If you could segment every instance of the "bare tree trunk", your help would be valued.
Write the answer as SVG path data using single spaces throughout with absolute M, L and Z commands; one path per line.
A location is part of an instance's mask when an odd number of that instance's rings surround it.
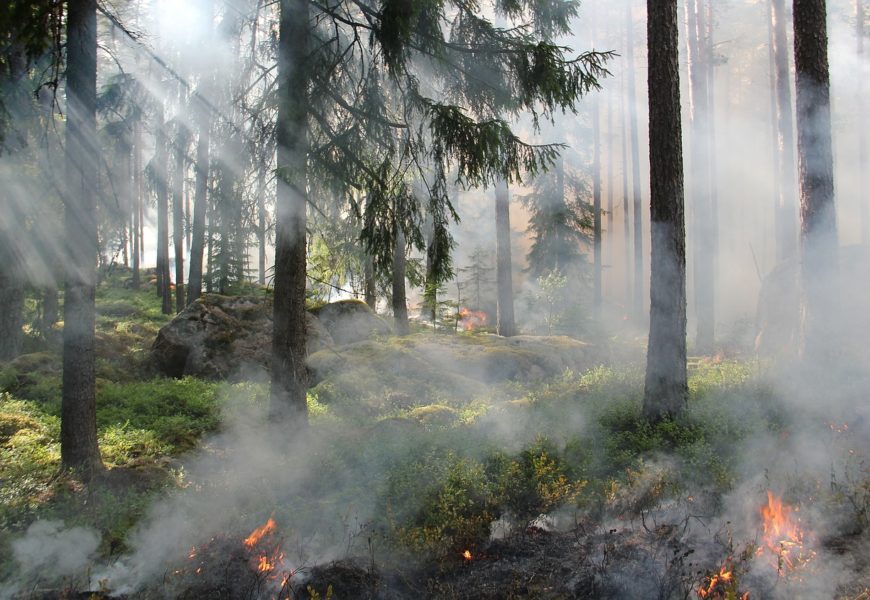
M 511 241 L 509 195 L 508 183 L 503 181 L 496 184 L 495 195 L 496 240 L 497 269 L 496 273 L 497 285 L 497 335 L 508 337 L 516 335 L 514 315 L 512 276 Z
M 596 316 L 600 314 L 602 299 L 602 252 L 601 185 L 600 100 L 597 94 L 592 100 L 592 106 L 591 115 L 593 131 L 593 268 L 593 310 Z
M 828 60 L 825 0 L 794 0 L 793 6 L 796 79 L 796 111 L 798 159 L 800 182 L 802 308 L 802 356 L 809 365 L 825 365 L 835 356 L 836 337 L 833 320 L 836 314 L 837 231 L 835 209 L 830 101 L 830 80 Z
M 629 135 L 627 122 L 628 116 L 628 110 L 625 89 L 621 95 L 622 159 L 622 185 L 623 199 L 622 203 L 623 213 L 624 280 L 625 302 L 624 310 L 626 317 L 630 314 L 633 296 L 632 285 L 632 270 L 631 266 L 632 252 L 630 196 L 629 185 L 628 139 Z
M 703 65 L 707 80 L 707 132 L 709 139 L 709 157 L 710 201 L 711 245 L 713 269 L 714 295 L 715 301 L 719 272 L 719 247 L 720 233 L 719 229 L 718 174 L 718 165 L 715 88 L 715 65 L 714 44 L 715 18 L 712 0 L 706 0 L 704 6 L 707 27 L 706 44 L 703 50 L 705 58 Z
M 367 255 L 364 260 L 364 298 L 367 305 L 373 310 L 375 310 L 377 301 L 376 296 L 376 286 L 373 259 Z
M 648 80 L 650 115 L 651 251 L 650 326 L 643 406 L 644 416 L 651 420 L 675 416 L 685 407 L 688 396 L 686 361 L 686 310 L 685 233 L 678 48 L 678 17 L 677 0 L 648 0 Z
M 634 281 L 633 316 L 636 322 L 641 322 L 643 318 L 643 289 L 644 285 L 643 272 L 643 242 L 642 197 L 641 192 L 638 123 L 636 105 L 637 98 L 636 91 L 634 55 L 633 24 L 630 3 L 626 7 L 627 35 L 626 57 L 628 73 L 628 101 L 631 143 L 633 207 L 634 243 Z
M 257 229 L 258 251 L 258 282 L 261 286 L 265 286 L 266 280 L 266 231 L 267 215 L 265 199 L 266 187 L 266 176 L 267 166 L 265 157 L 263 157 L 263 163 L 258 167 L 257 184 L 257 202 L 258 222 Z
M 142 177 L 142 156 L 141 123 L 138 117 L 134 123 L 133 144 L 133 205 L 132 209 L 133 225 L 132 280 L 132 288 L 137 291 L 141 288 L 140 277 L 141 237 Z
M 862 244 L 870 244 L 870 207 L 868 203 L 866 172 L 868 168 L 868 156 L 866 126 L 865 116 L 866 114 L 864 96 L 864 80 L 866 75 L 864 53 L 864 43 L 865 13 L 863 0 L 856 0 L 856 31 L 857 45 L 856 50 L 859 70 L 857 77 L 858 118 L 857 122 L 858 132 L 858 172 L 859 176 L 858 187 L 859 193 L 858 197 Z
M 607 218 L 606 236 L 608 240 L 607 257 L 607 264 L 612 267 L 615 247 L 614 212 L 614 138 L 615 134 L 614 129 L 614 104 L 612 88 L 608 88 L 607 129 Z M 612 274 L 609 278 L 608 293 L 612 302 Z
M 785 0 L 771 0 L 771 20 L 773 35 L 773 51 L 777 114 L 776 118 L 777 136 L 777 168 L 778 194 L 775 216 L 776 242 L 776 261 L 781 262 L 795 255 L 797 251 L 797 227 L 795 209 L 797 194 L 795 177 L 794 132 L 786 23 Z
M 306 70 L 309 48 L 309 8 L 306 0 L 280 0 L 278 76 L 277 165 L 281 176 L 277 178 L 276 211 L 276 235 L 271 383 L 271 419 L 297 431 L 307 428 L 308 419 L 307 402 L 308 374 L 306 363 L 306 326 L 305 295 L 306 283 L 307 165 L 308 143 L 307 129 L 309 76 Z
M 23 281 L 14 236 L 20 234 L 18 219 L 14 215 L 14 208 L 12 216 L 8 211 L 4 211 L 4 218 L 9 220 L 0 226 L 0 308 L 0 361 L 10 360 L 19 354 L 23 321 L 24 300 L 25 298 Z
M 709 121 L 707 111 L 707 75 L 704 68 L 703 49 L 706 45 L 702 39 L 705 28 L 702 20 L 703 14 L 700 0 L 690 0 L 686 3 L 688 63 L 690 86 L 690 145 L 691 167 L 690 188 L 694 208 L 695 252 L 693 284 L 695 293 L 696 339 L 696 352 L 700 354 L 710 354 L 714 345 L 715 326 L 714 265 L 712 210 L 711 203 L 709 133 L 706 127 Z
M 196 154 L 194 202 L 191 230 L 191 240 L 187 303 L 191 304 L 201 296 L 202 292 L 203 268 L 203 257 L 205 238 L 205 219 L 208 200 L 209 152 L 211 119 L 204 98 L 197 93 L 195 100 L 197 115 L 198 136 Z
M 406 263 L 406 240 L 401 227 L 397 222 L 396 242 L 394 250 L 392 276 L 392 305 L 394 317 L 396 335 L 402 336 L 407 335 L 410 331 L 405 289 Z
M 158 294 L 162 301 L 161 309 L 164 314 L 172 314 L 171 295 L 171 283 L 168 254 L 169 250 L 168 169 L 168 137 L 166 133 L 167 124 L 164 120 L 163 106 L 159 102 L 158 107 L 156 143 L 154 163 L 155 163 L 155 190 L 157 202 L 157 246 L 157 274 Z
M 96 262 L 99 254 L 96 215 L 96 169 L 93 162 L 99 151 L 94 145 L 96 138 L 96 77 L 97 61 L 96 0 L 69 0 L 67 18 L 67 116 L 66 137 L 67 185 L 64 199 L 68 270 L 65 283 L 61 425 L 61 461 L 64 469 L 76 471 L 88 480 L 102 466 L 97 440 L 95 397 L 95 312 Z
M 185 159 L 188 133 L 184 126 L 179 124 L 176 131 L 175 160 L 173 187 L 173 237 L 175 257 L 176 301 L 176 313 L 180 313 L 186 306 L 184 290 L 184 195 Z

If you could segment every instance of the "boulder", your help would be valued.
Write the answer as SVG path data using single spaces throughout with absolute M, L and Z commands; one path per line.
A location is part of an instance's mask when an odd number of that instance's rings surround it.
M 160 330 L 152 348 L 152 357 L 159 371 L 169 376 L 177 377 L 191 375 L 212 379 L 254 378 L 268 374 L 270 361 L 272 329 L 272 301 L 270 297 L 239 296 L 235 297 L 207 294 L 188 307 Z M 322 306 L 307 314 L 308 348 L 309 354 L 338 345 L 366 340 L 372 336 L 389 333 L 389 326 L 363 303 L 354 301 L 342 301 Z M 316 315 L 323 315 L 323 321 Z

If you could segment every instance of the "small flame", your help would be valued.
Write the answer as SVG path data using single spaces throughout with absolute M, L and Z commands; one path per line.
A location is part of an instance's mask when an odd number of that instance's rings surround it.
M 273 519 L 269 518 L 266 523 L 254 530 L 244 541 L 245 546 L 250 549 L 257 545 L 264 537 L 274 531 L 276 527 L 276 525 Z
M 698 598 L 713 600 L 723 600 L 733 598 L 736 600 L 749 600 L 749 591 L 738 596 L 737 585 L 729 558 L 720 568 L 718 572 L 705 577 L 705 583 L 700 586 L 697 590 Z
M 459 314 L 460 319 L 459 322 L 464 331 L 471 331 L 487 325 L 488 319 L 488 315 L 483 311 L 473 311 L 464 307 L 460 309 Z
M 761 507 L 763 534 L 762 544 L 757 553 L 761 555 L 768 552 L 777 559 L 777 573 L 782 574 L 787 570 L 792 570 L 808 562 L 816 554 L 812 552 L 804 552 L 804 533 L 800 526 L 800 520 L 797 516 L 799 510 L 783 502 L 781 497 L 777 497 L 773 492 L 767 491 L 768 500 L 767 505 Z
M 463 557 L 465 561 L 471 561 L 472 559 L 472 554 L 469 550 L 465 550 L 463 553 Z

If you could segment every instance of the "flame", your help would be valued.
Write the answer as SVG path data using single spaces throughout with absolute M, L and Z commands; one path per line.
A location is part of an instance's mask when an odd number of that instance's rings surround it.
M 488 319 L 488 315 L 482 311 L 473 311 L 464 307 L 460 309 L 459 314 L 460 319 L 459 322 L 464 331 L 471 331 L 487 325 Z
M 462 555 L 465 561 L 471 561 L 472 559 L 472 554 L 469 550 L 465 550 Z
M 737 600 L 749 600 L 749 591 L 738 596 L 737 583 L 730 562 L 730 557 L 720 568 L 718 572 L 705 577 L 705 583 L 700 586 L 697 590 L 698 598 L 714 600 L 724 600 L 730 598 Z
M 800 526 L 800 520 L 797 515 L 800 510 L 783 502 L 781 497 L 777 497 L 772 491 L 767 491 L 768 503 L 760 509 L 763 529 L 762 542 L 757 554 L 761 555 L 767 553 L 777 558 L 777 572 L 782 575 L 786 570 L 790 571 L 805 564 L 816 554 L 812 551 L 804 552 L 804 533 Z
M 273 519 L 269 518 L 266 523 L 254 530 L 244 541 L 245 546 L 249 549 L 251 549 L 259 543 L 263 538 L 265 536 L 275 531 L 276 525 Z

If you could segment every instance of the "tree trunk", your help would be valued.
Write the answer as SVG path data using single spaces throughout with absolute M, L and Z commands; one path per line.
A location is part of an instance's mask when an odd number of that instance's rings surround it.
M 634 241 L 634 280 L 633 315 L 636 322 L 643 321 L 643 242 L 642 203 L 640 173 L 640 157 L 637 111 L 635 107 L 637 99 L 636 92 L 634 54 L 633 25 L 630 3 L 626 7 L 627 30 L 627 38 L 626 55 L 628 74 L 628 101 L 631 143 Z
M 264 156 L 263 161 L 258 169 L 257 180 L 257 204 L 258 222 L 257 229 L 258 251 L 258 284 L 265 287 L 266 281 L 266 231 L 267 215 L 265 198 L 266 186 L 266 177 L 268 166 Z
M 183 125 L 179 124 L 176 131 L 175 160 L 173 187 L 173 238 L 175 257 L 176 301 L 176 313 L 180 313 L 186 306 L 184 291 L 184 195 L 185 158 L 187 143 L 187 132 Z
M 826 5 L 824 0 L 794 0 L 793 7 L 796 80 L 796 111 L 799 176 L 800 180 L 802 310 L 802 356 L 809 365 L 829 364 L 835 353 L 835 334 L 832 319 L 836 314 L 837 229 L 835 212 L 830 100 L 830 82 L 827 44 Z
M 43 289 L 42 302 L 42 332 L 43 336 L 47 336 L 49 331 L 57 322 L 59 318 L 59 311 L 58 290 L 56 285 L 52 284 L 47 286 Z M 50 277 L 54 277 L 53 272 Z
M 96 171 L 93 162 L 99 151 L 95 146 L 96 134 L 96 0 L 69 0 L 67 18 L 67 111 L 66 144 L 67 185 L 65 196 L 65 222 L 68 271 L 66 275 L 64 310 L 61 428 L 61 462 L 64 469 L 77 471 L 87 480 L 102 466 L 97 440 L 95 397 L 95 291 L 97 275 L 95 267 L 99 253 L 96 214 Z
M 592 100 L 591 114 L 593 133 L 593 254 L 593 310 L 596 316 L 600 314 L 602 299 L 602 230 L 601 207 L 601 155 L 600 132 L 600 99 L 597 94 Z
M 8 227 L 19 220 L 13 216 L 12 223 L 5 223 L 0 226 L 0 271 L 0 316 L 0 361 L 10 360 L 19 354 L 23 321 L 24 297 L 24 289 L 14 236 L 21 231 L 14 224 L 12 228 Z M 4 212 L 4 218 L 9 219 L 9 212 Z
M 406 241 L 401 226 L 397 223 L 396 242 L 394 249 L 392 276 L 392 305 L 394 317 L 396 335 L 402 336 L 408 335 L 410 331 L 406 299 L 405 281 L 406 275 Z
M 707 125 L 707 131 L 709 139 L 709 155 L 710 205 L 711 241 L 714 289 L 714 299 L 716 298 L 715 291 L 719 273 L 719 241 L 720 237 L 719 226 L 717 131 L 715 115 L 715 67 L 714 44 L 714 14 L 712 0 L 705 0 L 705 8 L 707 31 L 703 65 L 707 81 L 707 105 L 706 109 Z
M 162 301 L 161 308 L 163 314 L 172 314 L 171 297 L 170 287 L 171 283 L 168 254 L 169 250 L 168 183 L 168 137 L 166 133 L 167 124 L 164 120 L 163 104 L 158 102 L 157 127 L 154 162 L 155 188 L 157 207 L 157 292 Z
M 684 204 L 678 49 L 678 17 L 677 0 L 648 0 L 648 65 L 651 208 L 651 247 L 650 326 L 643 406 L 644 417 L 653 420 L 677 415 L 686 405 L 688 394 L 686 359 L 686 288 Z
M 202 292 L 203 268 L 203 256 L 205 237 L 205 217 L 208 198 L 209 154 L 210 132 L 211 121 L 208 109 L 202 96 L 197 94 L 195 101 L 197 116 L 198 136 L 196 154 L 196 174 L 192 223 L 187 303 L 191 304 L 201 296 Z
M 308 416 L 307 402 L 308 373 L 306 363 L 306 323 L 305 300 L 306 279 L 307 167 L 308 139 L 307 133 L 308 77 L 305 67 L 308 59 L 309 9 L 306 0 L 280 0 L 278 72 L 277 166 L 281 175 L 277 178 L 275 263 L 270 413 L 272 420 L 296 430 L 307 429 Z
M 608 263 L 612 268 L 615 247 L 614 212 L 614 122 L 614 105 L 612 88 L 608 88 L 607 127 L 607 164 L 607 225 L 606 234 L 608 238 Z M 608 292 L 611 302 L 613 297 L 612 286 L 612 274 L 608 279 Z
M 140 278 L 141 237 L 141 227 L 142 185 L 142 175 L 143 171 L 142 162 L 141 120 L 137 118 L 133 126 L 133 193 L 132 207 L 133 229 L 132 276 L 132 288 L 137 291 L 141 288 Z
M 622 159 L 622 188 L 623 196 L 622 200 L 623 218 L 623 242 L 624 264 L 624 311 L 626 318 L 630 314 L 633 296 L 632 285 L 632 274 L 631 263 L 632 257 L 631 246 L 632 242 L 631 233 L 631 217 L 629 184 L 628 139 L 629 135 L 627 122 L 628 116 L 628 110 L 625 89 L 621 96 Z
M 688 69 L 690 84 L 690 150 L 691 162 L 690 193 L 694 208 L 694 290 L 696 326 L 696 353 L 707 354 L 713 350 L 715 330 L 713 236 L 710 176 L 710 161 L 707 104 L 707 77 L 704 66 L 703 49 L 707 46 L 702 39 L 704 30 L 702 8 L 699 0 L 690 0 L 685 4 L 687 28 Z
M 797 227 L 795 209 L 797 194 L 795 177 L 794 132 L 786 23 L 785 0 L 771 0 L 771 20 L 773 35 L 774 78 L 775 84 L 777 144 L 776 166 L 777 170 L 778 192 L 775 215 L 776 245 L 777 262 L 781 262 L 795 255 L 797 251 Z
M 514 316 L 514 311 L 512 277 L 511 240 L 509 196 L 509 188 L 507 182 L 503 181 L 496 184 L 495 193 L 496 239 L 496 255 L 497 267 L 496 271 L 497 287 L 497 335 L 508 337 L 516 335 Z
M 377 302 L 376 295 L 376 286 L 374 268 L 374 264 L 371 256 L 366 255 L 364 262 L 364 295 L 365 303 L 373 310 L 375 310 Z
M 864 53 L 864 40 L 865 18 L 863 0 L 856 0 L 856 31 L 857 45 L 856 49 L 858 65 L 857 83 L 858 113 L 857 125 L 858 145 L 858 171 L 859 175 L 858 188 L 858 197 L 861 233 L 861 243 L 865 245 L 870 244 L 870 209 L 866 189 L 866 172 L 868 168 L 868 157 L 866 133 L 864 90 L 864 80 L 866 76 Z

